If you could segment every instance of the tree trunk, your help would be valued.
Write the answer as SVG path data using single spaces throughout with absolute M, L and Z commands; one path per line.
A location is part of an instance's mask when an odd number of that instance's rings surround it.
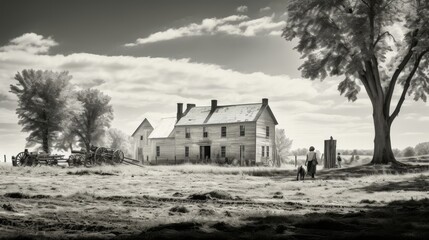
M 48 131 L 49 126 L 48 117 L 45 111 L 43 111 L 43 118 L 45 121 L 45 123 L 42 135 L 42 148 L 45 153 L 48 153 L 49 151 L 49 129 Z
M 394 156 L 391 145 L 390 130 L 391 126 L 389 123 L 388 118 L 384 115 L 383 106 L 383 101 L 374 102 L 374 108 L 373 117 L 375 133 L 373 158 L 371 163 L 376 164 L 384 164 L 395 163 L 397 162 Z
M 42 148 L 45 153 L 49 153 L 49 143 L 48 136 L 49 134 L 47 129 L 45 129 L 43 135 L 42 144 Z

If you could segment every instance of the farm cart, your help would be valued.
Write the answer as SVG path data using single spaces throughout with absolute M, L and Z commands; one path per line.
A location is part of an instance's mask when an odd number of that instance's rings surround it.
M 43 164 L 46 165 L 56 165 L 60 162 L 62 161 L 66 161 L 66 159 L 64 159 L 64 155 L 52 155 L 47 153 L 41 152 L 29 152 L 28 149 L 25 149 L 24 152 L 20 152 L 15 158 L 16 165 L 19 166 L 35 166 Z
M 119 164 L 123 162 L 125 157 L 123 152 L 120 150 L 112 149 L 108 148 L 91 146 L 89 152 L 83 149 L 80 151 L 73 151 L 68 160 L 69 166 L 92 165 L 109 164 L 113 165 L 115 164 Z

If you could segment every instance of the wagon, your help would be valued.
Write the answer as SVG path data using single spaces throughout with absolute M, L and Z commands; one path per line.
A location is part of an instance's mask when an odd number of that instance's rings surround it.
M 15 161 L 17 166 L 27 166 L 48 165 L 56 165 L 60 162 L 64 162 L 67 161 L 64 157 L 64 155 L 51 154 L 43 152 L 30 152 L 26 149 L 22 152 L 18 153 L 16 157 L 15 156 Z
M 121 150 L 101 147 L 91 146 L 89 151 L 82 149 L 79 151 L 72 151 L 72 153 L 69 157 L 68 162 L 69 166 L 92 165 L 110 164 L 111 165 L 119 164 L 123 162 L 125 157 L 123 152 Z

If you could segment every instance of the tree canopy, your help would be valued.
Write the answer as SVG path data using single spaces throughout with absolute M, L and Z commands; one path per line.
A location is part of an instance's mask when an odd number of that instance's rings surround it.
M 429 1 L 422 0 L 290 0 L 287 13 L 288 19 L 282 35 L 287 40 L 298 39 L 298 44 L 295 48 L 305 60 L 300 69 L 304 77 L 312 79 L 324 79 L 329 76 L 345 76 L 338 86 L 339 93 L 344 95 L 351 101 L 355 101 L 360 91 L 364 88 L 372 104 L 375 130 L 375 139 L 373 163 L 381 163 L 396 162 L 392 152 L 390 137 L 390 130 L 393 120 L 397 117 L 407 95 L 413 95 L 415 100 L 426 100 L 429 93 L 429 79 L 428 75 L 429 57 Z M 396 85 L 402 85 L 399 98 L 391 110 L 392 99 Z
M 133 137 L 129 136 L 120 130 L 115 128 L 109 128 L 106 135 L 107 140 L 105 141 L 110 148 L 115 149 L 120 149 L 124 152 L 125 156 L 132 157 L 133 151 Z
M 14 93 L 18 98 L 18 107 L 16 111 L 19 118 L 19 124 L 23 126 L 22 131 L 30 133 L 27 139 L 27 147 L 31 147 L 40 144 L 43 151 L 48 152 L 52 149 L 53 144 L 62 128 L 63 122 L 68 118 L 70 113 L 73 109 L 74 104 L 70 96 L 73 91 L 69 82 L 72 77 L 66 72 L 59 72 L 35 70 L 24 70 L 20 73 L 15 74 L 15 79 L 18 83 L 16 85 L 10 84 L 10 92 Z
M 104 140 L 104 134 L 110 126 L 110 124 L 113 119 L 113 109 L 110 103 L 111 98 L 96 89 L 86 89 L 77 92 L 77 100 L 81 103 L 83 108 L 82 112 L 73 116 L 68 125 L 70 132 L 65 134 L 70 138 L 76 136 L 79 140 L 82 146 L 89 150 L 90 144 L 96 144 Z

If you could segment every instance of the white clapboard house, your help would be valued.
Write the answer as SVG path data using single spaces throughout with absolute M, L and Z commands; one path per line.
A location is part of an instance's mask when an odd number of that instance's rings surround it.
M 216 100 L 212 100 L 210 106 L 198 106 L 189 103 L 184 111 L 182 102 L 177 104 L 177 113 L 175 117 L 161 119 L 155 127 L 145 118 L 132 135 L 135 141 L 135 154 L 134 158 L 149 164 L 170 164 L 186 162 L 217 162 L 234 161 L 243 164 L 262 164 L 273 159 L 275 143 L 275 127 L 278 123 L 268 103 L 268 99 L 264 98 L 260 103 L 239 104 L 231 105 L 218 105 Z

